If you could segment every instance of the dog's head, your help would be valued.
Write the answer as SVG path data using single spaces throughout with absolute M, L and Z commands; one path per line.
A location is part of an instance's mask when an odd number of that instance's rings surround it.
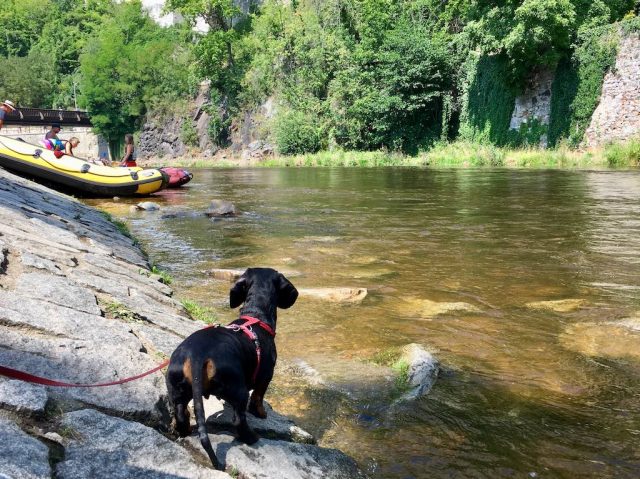
M 236 282 L 230 290 L 230 308 L 236 308 L 246 301 L 249 295 L 256 302 L 266 305 L 269 304 L 274 304 L 278 307 L 284 309 L 291 307 L 295 302 L 298 296 L 298 292 L 291 282 L 282 274 L 271 268 L 249 268 L 244 273 Z

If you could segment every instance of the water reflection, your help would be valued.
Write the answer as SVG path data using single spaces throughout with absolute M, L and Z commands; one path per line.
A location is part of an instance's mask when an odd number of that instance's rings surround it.
M 203 274 L 206 269 L 266 265 L 301 274 L 292 281 L 299 287 L 367 287 L 370 293 L 361 305 L 326 304 L 306 297 L 279 318 L 278 348 L 283 362 L 300 360 L 348 391 L 312 387 L 288 373 L 277 374 L 269 400 L 320 436 L 322 445 L 340 447 L 369 467 L 375 478 L 523 477 L 532 472 L 541 477 L 640 477 L 639 357 L 640 333 L 633 319 L 639 315 L 640 283 L 637 252 L 640 246 L 640 174 L 540 171 L 435 171 L 408 169 L 274 169 L 262 170 L 197 171 L 189 188 L 163 194 L 156 199 L 164 208 L 163 213 L 129 213 L 126 200 L 116 214 L 124 214 L 156 263 L 177 278 L 177 294 L 220 308 L 222 321 L 233 319 L 235 312 L 226 309 L 229 284 Z M 413 342 L 421 343 L 436 351 L 445 369 L 431 394 L 407 407 L 391 410 L 384 391 L 356 378 L 360 365 L 380 350 Z M 235 219 L 212 221 L 206 217 L 162 219 L 167 210 L 204 210 L 212 198 L 232 201 L 243 214 Z

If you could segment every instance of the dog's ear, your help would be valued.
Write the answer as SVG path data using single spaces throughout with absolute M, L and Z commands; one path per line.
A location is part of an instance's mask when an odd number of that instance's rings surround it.
M 247 282 L 246 277 L 243 276 L 239 278 L 230 290 L 230 308 L 235 308 L 239 306 L 246 300 L 247 292 Z
M 297 290 L 290 281 L 286 279 L 284 275 L 279 274 L 278 282 L 278 307 L 283 309 L 287 309 L 293 305 L 297 299 L 298 295 L 298 291 Z

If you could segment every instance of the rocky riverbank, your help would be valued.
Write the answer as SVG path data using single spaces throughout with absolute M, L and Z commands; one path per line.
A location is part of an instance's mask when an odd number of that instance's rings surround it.
M 151 369 L 167 357 L 184 337 L 204 325 L 190 318 L 167 285 L 149 271 L 149 264 L 139 247 L 103 214 L 68 197 L 0 170 L 0 365 L 60 381 L 85 384 L 117 381 Z M 170 422 L 163 374 L 155 373 L 133 382 L 101 388 L 68 388 L 46 387 L 0 377 L 0 474 L 12 478 L 114 478 L 121 477 L 170 478 L 232 477 L 225 473 L 214 471 L 203 457 L 197 440 L 177 440 L 168 432 Z M 354 461 L 338 451 L 315 446 L 313 437 L 276 412 L 268 423 L 253 418 L 254 425 L 265 438 L 252 447 L 239 444 L 228 432 L 229 421 L 220 404 L 208 403 L 214 449 L 233 477 L 259 478 L 364 478 Z

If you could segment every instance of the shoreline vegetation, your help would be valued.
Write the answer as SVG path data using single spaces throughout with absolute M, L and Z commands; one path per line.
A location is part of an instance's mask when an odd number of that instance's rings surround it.
M 224 151 L 211 158 L 192 157 L 186 156 L 174 159 L 158 158 L 143 160 L 145 166 L 150 167 L 168 164 L 188 168 L 276 167 L 418 167 L 441 168 L 511 168 L 534 169 L 631 169 L 640 167 L 640 138 L 625 142 L 613 143 L 602 148 L 586 151 L 582 151 L 563 146 L 551 149 L 533 148 L 513 148 L 462 141 L 439 144 L 427 151 L 412 156 L 397 152 L 375 151 L 352 151 L 338 150 L 288 156 L 278 155 L 262 158 L 243 159 L 235 157 Z

